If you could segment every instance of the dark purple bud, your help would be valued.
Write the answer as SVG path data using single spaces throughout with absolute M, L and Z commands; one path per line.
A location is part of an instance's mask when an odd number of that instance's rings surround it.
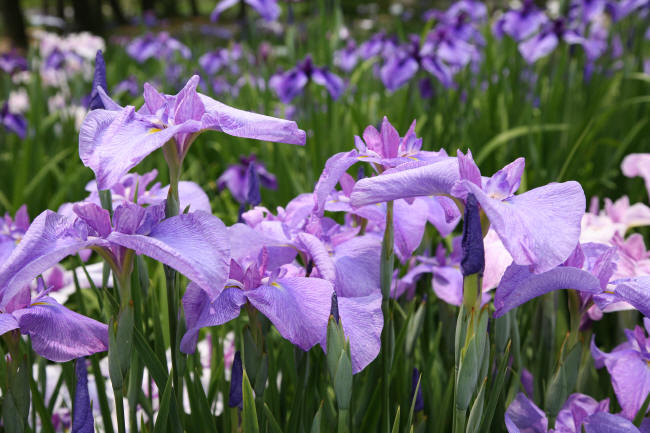
M 233 362 L 232 366 L 231 375 L 231 380 L 229 396 L 229 407 L 233 408 L 236 407 L 242 408 L 243 402 L 242 387 L 243 375 L 243 371 L 240 351 L 236 351 Z
M 360 164 L 357 173 L 357 181 L 361 180 L 361 179 L 365 178 L 365 170 L 363 164 Z
M 335 291 L 332 295 L 331 300 L 331 305 L 330 316 L 333 317 L 337 324 L 340 323 L 340 317 L 339 313 L 338 300 Z
M 256 164 L 252 162 L 247 166 L 246 177 L 246 182 L 247 188 L 246 197 L 246 201 L 249 205 L 254 206 L 261 204 L 260 181 L 259 176 L 257 170 Z
M 483 237 L 480 215 L 480 211 L 478 203 L 474 195 L 470 193 L 467 197 L 465 205 L 464 220 L 462 238 L 462 250 L 461 269 L 464 276 L 483 273 L 485 265 Z
M 417 395 L 415 401 L 414 412 L 416 412 L 424 410 L 424 403 L 422 393 L 422 384 L 420 381 L 420 386 L 417 390 Z M 418 369 L 414 366 L 412 374 L 412 380 L 411 401 L 415 393 L 418 382 L 420 380 L 420 373 Z
M 107 92 L 106 69 L 102 51 L 98 50 L 96 55 L 94 76 L 92 86 L 89 105 L 89 110 L 101 109 L 105 108 L 96 87 L 102 87 L 103 90 Z
M 73 414 L 72 427 L 72 433 L 94 433 L 94 421 L 91 406 L 88 388 L 86 358 L 80 358 L 76 360 L 75 367 L 76 377 L 77 381 L 75 390 Z

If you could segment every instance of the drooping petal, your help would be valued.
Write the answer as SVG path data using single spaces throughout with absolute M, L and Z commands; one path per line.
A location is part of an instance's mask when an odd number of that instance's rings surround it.
M 429 208 L 425 202 L 421 200 L 414 200 L 411 205 L 405 200 L 396 200 L 394 203 L 394 237 L 396 253 L 401 261 L 403 262 L 409 258 L 420 244 L 422 240 L 428 218 Z
M 280 16 L 281 10 L 280 6 L 277 4 L 277 0 L 245 0 L 247 4 L 254 8 L 260 15 L 263 19 L 270 22 L 276 20 Z
M 356 237 L 336 246 L 334 252 L 334 264 L 336 276 L 335 288 L 339 297 L 355 297 L 371 295 L 380 291 L 380 268 L 381 238 L 374 236 L 366 235 Z
M 306 141 L 306 133 L 297 126 L 296 122 L 268 116 L 237 109 L 221 103 L 202 94 L 198 94 L 205 107 L 205 113 L 201 121 L 203 129 L 210 129 L 224 132 L 233 136 L 275 142 L 304 145 Z
M 336 281 L 336 273 L 333 260 L 330 256 L 326 246 L 322 241 L 315 236 L 308 233 L 301 233 L 296 237 L 308 254 L 314 265 L 318 271 L 320 277 L 333 283 Z
M 506 419 L 506 423 L 509 433 L 516 433 L 520 432 L 531 433 L 547 433 L 548 429 L 548 421 L 545 414 L 531 401 L 520 391 L 507 409 L 505 415 Z
M 535 274 L 530 271 L 529 267 L 512 264 L 506 270 L 496 291 L 494 303 L 496 309 L 494 317 L 499 317 L 508 311 L 534 298 L 555 290 L 566 289 L 571 289 L 594 294 L 602 291 L 598 279 L 589 272 L 570 267 L 558 267 L 541 274 Z
M 13 315 L 8 313 L 0 313 L 0 336 L 12 330 L 16 329 L 20 326 L 17 321 Z
M 458 164 L 456 158 L 449 158 L 438 162 L 401 171 L 397 171 L 359 180 L 354 187 L 351 197 L 351 204 L 355 207 L 403 198 L 449 193 L 453 185 L 458 179 Z
M 271 321 L 283 337 L 304 350 L 308 350 L 314 345 L 322 341 L 326 332 L 330 309 L 331 295 L 334 289 L 331 283 L 323 279 L 294 277 L 290 278 L 280 279 L 270 284 L 261 286 L 256 289 L 246 291 L 246 295 L 251 304 Z
M 650 317 L 650 276 L 643 276 L 621 281 L 616 285 L 615 292 L 615 296 L 630 304 L 647 317 Z
M 230 249 L 226 227 L 221 220 L 212 215 L 201 211 L 170 217 L 154 227 L 148 236 L 113 232 L 108 239 L 112 242 L 153 258 L 179 271 L 202 288 L 212 300 L 219 294 L 227 281 L 230 258 Z
M 211 302 L 205 292 L 196 283 L 190 283 L 183 297 L 183 304 L 186 320 L 187 330 L 180 343 L 180 350 L 184 353 L 194 353 L 200 329 L 204 327 L 217 326 L 228 322 L 238 316 L 242 305 L 246 304 L 246 298 L 243 291 L 239 288 L 235 287 L 227 287 Z
M 22 240 L 0 268 L 0 308 L 4 308 L 18 292 L 30 283 L 39 275 L 56 264 L 64 258 L 90 246 L 101 243 L 101 239 L 95 238 L 88 238 L 84 232 L 85 224 L 77 219 L 80 224 L 75 225 L 75 220 L 46 210 L 35 219 L 25 234 Z
M 462 304 L 463 296 L 463 277 L 459 268 L 451 266 L 434 266 L 433 270 L 432 287 L 437 297 L 449 304 L 459 306 Z
M 210 15 L 210 19 L 213 23 L 217 21 L 221 13 L 231 7 L 239 3 L 239 0 L 220 0 L 217 4 L 213 10 Z
M 555 422 L 555 430 L 558 432 L 580 432 L 582 424 L 587 418 L 596 413 L 609 411 L 609 401 L 607 398 L 600 403 L 591 397 L 583 394 L 576 393 L 571 394 L 558 413 Z
M 383 316 L 381 308 L 382 294 L 378 291 L 373 294 L 362 297 L 338 297 L 339 311 L 345 335 L 350 341 L 350 348 L 353 373 L 355 374 L 361 371 L 377 357 L 381 346 L 381 334 L 383 326 Z M 321 340 L 321 346 L 326 348 L 326 343 Z
M 21 333 L 31 337 L 32 347 L 36 353 L 52 361 L 59 362 L 64 362 L 107 350 L 108 346 L 108 329 L 106 325 L 70 310 L 61 305 L 50 297 L 43 297 L 26 308 L 14 311 L 13 314 L 19 324 Z
M 629 420 L 617 415 L 604 412 L 599 412 L 586 419 L 583 425 L 586 433 L 639 433 L 639 429 Z
M 512 256 L 515 263 L 521 265 L 531 265 L 536 273 L 545 272 L 563 263 L 574 250 L 579 240 L 581 221 L 586 205 L 585 195 L 578 182 L 552 183 L 512 197 L 503 201 L 491 198 L 473 183 L 463 181 L 464 186 L 475 195 L 491 224 Z

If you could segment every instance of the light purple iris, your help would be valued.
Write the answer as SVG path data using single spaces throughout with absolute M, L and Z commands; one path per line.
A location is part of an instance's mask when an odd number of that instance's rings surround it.
M 523 394 L 519 392 L 508 408 L 505 415 L 505 425 L 509 433 L 581 433 L 583 428 L 586 433 L 639 433 L 639 429 L 628 420 L 618 415 L 609 413 L 609 400 L 605 399 L 599 402 L 585 394 L 571 394 L 556 417 L 554 429 L 548 429 L 548 419 L 545 413 Z
M 0 286 L 4 292 L 0 308 L 4 308 L 12 303 L 21 290 L 37 276 L 56 264 L 62 259 L 83 249 L 93 248 L 109 263 L 118 276 L 130 271 L 125 268 L 129 250 L 151 257 L 175 269 L 193 281 L 211 296 L 216 296 L 225 283 L 230 254 L 225 226 L 219 219 L 207 213 L 199 211 L 164 219 L 164 203 L 145 208 L 129 203 L 124 203 L 115 209 L 112 218 L 108 211 L 93 203 L 79 203 L 74 206 L 76 218 L 45 211 L 34 220 L 19 244 L 0 269 Z
M 243 55 L 243 51 L 240 44 L 234 44 L 231 49 L 223 48 L 206 53 L 199 58 L 199 63 L 208 75 L 213 75 L 219 72 L 223 67 L 227 67 L 230 72 L 234 74 L 238 74 L 239 70 L 236 62 L 241 59 Z
M 0 69 L 10 75 L 14 74 L 15 72 L 24 71 L 28 69 L 28 64 L 27 59 L 14 50 L 0 54 Z
M 9 287 L 4 278 L 9 260 L 0 267 L 0 278 L 4 279 L 0 285 L 0 335 L 18 329 L 21 334 L 30 336 L 33 350 L 41 356 L 56 362 L 63 362 L 80 357 L 107 350 L 108 344 L 108 333 L 106 325 L 76 313 L 61 305 L 54 299 L 48 295 L 52 288 L 46 288 L 42 279 L 38 280 L 36 297 L 32 297 L 32 291 L 29 285 L 33 278 L 28 280 L 22 286 L 15 288 Z
M 256 10 L 259 15 L 266 21 L 275 21 L 280 16 L 281 10 L 280 6 L 277 4 L 277 0 L 244 0 L 245 3 Z M 236 5 L 240 4 L 240 0 L 221 0 L 216 5 L 210 16 L 210 20 L 214 22 L 218 20 L 221 13 L 226 10 Z
M 13 219 L 7 212 L 0 221 L 0 266 L 4 263 L 7 258 L 16 247 L 22 239 L 30 224 L 30 221 L 26 205 L 22 205 L 16 212 Z
M 628 177 L 634 177 L 639 176 L 643 178 L 647 192 L 650 199 L 650 153 L 636 153 L 634 154 L 630 154 L 625 157 L 621 165 L 622 170 L 624 175 Z
M 137 112 L 133 106 L 121 107 L 113 101 L 100 89 L 100 94 L 106 108 L 91 111 L 85 118 L 80 130 L 79 151 L 82 161 L 95 172 L 98 188 L 107 189 L 119 181 L 122 176 L 152 152 L 173 140 L 176 146 L 177 156 L 180 164 L 196 136 L 204 130 L 221 131 L 233 136 L 296 144 L 305 144 L 305 132 L 299 129 L 294 122 L 239 110 L 223 104 L 196 91 L 200 78 L 194 75 L 177 95 L 163 95 L 146 83 L 144 87 L 144 104 Z
M 495 36 L 502 38 L 504 34 L 512 37 L 515 41 L 520 42 L 533 34 L 543 25 L 549 20 L 544 12 L 538 8 L 532 0 L 525 0 L 520 9 L 506 11 L 500 18 L 495 21 L 492 29 Z
M 240 163 L 229 166 L 217 180 L 217 185 L 219 192 L 227 188 L 235 199 L 240 203 L 260 204 L 250 202 L 249 198 L 249 194 L 251 187 L 251 182 L 253 177 L 248 174 L 250 166 L 255 173 L 255 175 L 259 181 L 259 186 L 269 189 L 277 189 L 277 181 L 275 175 L 267 171 L 263 164 L 256 161 L 256 156 L 252 154 L 246 157 L 240 157 Z
M 433 163 L 418 163 L 404 164 L 375 177 L 362 179 L 356 183 L 351 196 L 351 204 L 356 207 L 403 198 L 445 194 L 464 200 L 468 193 L 473 193 L 485 214 L 506 248 L 512 256 L 515 264 L 532 267 L 533 272 L 541 273 L 552 269 L 565 261 L 574 250 L 578 242 L 580 231 L 580 222 L 586 206 L 584 193 L 578 182 L 553 183 L 531 190 L 519 195 L 514 195 L 519 186 L 524 167 L 524 159 L 520 158 L 500 170 L 489 178 L 483 178 L 470 153 L 463 155 L 460 151 L 457 158 L 448 157 Z
M 596 345 L 594 336 L 591 343 L 591 351 L 596 368 L 606 367 L 611 377 L 613 388 L 619 403 L 622 408 L 622 414 L 629 419 L 634 419 L 650 391 L 650 338 L 646 337 L 646 332 L 650 332 L 650 319 L 644 318 L 645 331 L 640 326 L 636 326 L 634 330 L 624 330 L 628 341 L 619 345 L 609 353 L 601 351 Z
M 318 67 L 313 64 L 311 57 L 309 55 L 293 68 L 283 73 L 279 73 L 272 76 L 269 82 L 269 86 L 273 89 L 283 103 L 288 104 L 297 96 L 301 94 L 310 81 L 325 87 L 332 98 L 336 100 L 341 96 L 345 89 L 345 83 L 341 78 L 324 67 Z
M 125 93 L 133 97 L 137 96 L 139 92 L 140 88 L 140 84 L 135 76 L 131 75 L 117 84 L 113 88 L 113 94 L 118 95 Z
M 354 69 L 357 64 L 359 60 L 359 50 L 354 40 L 350 39 L 347 42 L 345 47 L 335 52 L 334 57 L 334 63 L 340 68 L 344 71 L 349 73 Z
M 605 291 L 616 267 L 615 261 L 616 253 L 616 248 L 600 244 L 584 244 L 576 247 L 575 251 L 564 264 L 548 271 L 537 274 L 532 273 L 527 266 L 512 264 L 507 268 L 498 285 L 495 295 L 494 304 L 496 309 L 494 317 L 499 317 L 514 308 L 534 298 L 553 291 L 563 289 L 573 289 L 581 292 L 583 303 L 582 308 L 586 309 L 591 295 L 596 295 Z
M 184 58 L 188 60 L 191 56 L 191 52 L 188 47 L 176 39 L 170 36 L 169 32 L 161 32 L 156 34 L 149 33 L 134 39 L 127 45 L 126 50 L 129 55 L 138 62 L 142 63 L 151 58 L 166 60 L 171 60 L 174 53 L 177 52 Z
M 181 341 L 180 348 L 185 353 L 194 353 L 199 331 L 202 327 L 221 325 L 239 316 L 241 307 L 248 302 L 256 309 L 266 316 L 276 327 L 282 336 L 305 351 L 321 341 L 323 334 L 326 330 L 329 313 L 329 302 L 333 289 L 330 282 L 316 278 L 308 278 L 287 274 L 286 269 L 271 273 L 266 272 L 266 265 L 254 263 L 244 269 L 239 263 L 231 260 L 228 283 L 212 302 L 199 287 L 194 284 L 189 285 L 183 298 L 183 303 L 188 330 Z
M 27 121 L 22 115 L 9 112 L 8 102 L 5 102 L 0 110 L 0 124 L 7 130 L 16 134 L 22 139 L 26 138 L 27 130 Z

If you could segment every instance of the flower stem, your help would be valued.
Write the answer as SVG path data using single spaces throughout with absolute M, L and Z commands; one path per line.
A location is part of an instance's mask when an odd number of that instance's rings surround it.
M 393 214 L 393 201 L 387 202 L 386 215 L 386 226 L 382 244 L 381 267 L 381 289 L 383 298 L 382 307 L 384 319 L 384 326 L 382 334 L 383 370 L 384 427 L 386 432 L 391 432 L 390 413 L 390 372 L 391 368 L 393 351 L 391 329 L 392 331 L 390 298 L 390 294 L 393 277 L 394 263 L 394 237 Z

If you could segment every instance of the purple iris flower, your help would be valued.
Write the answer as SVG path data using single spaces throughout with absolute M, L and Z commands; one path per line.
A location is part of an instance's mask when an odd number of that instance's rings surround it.
M 28 70 L 28 64 L 27 59 L 14 50 L 0 54 L 0 70 L 2 70 L 8 74 L 12 76 L 15 72 Z
M 275 272 L 267 272 L 265 263 L 268 252 L 263 255 L 261 266 L 254 262 L 245 269 L 235 260 L 231 260 L 229 278 L 226 286 L 212 301 L 194 282 L 189 285 L 183 298 L 183 302 L 187 326 L 187 331 L 180 344 L 181 351 L 185 353 L 194 353 L 199 331 L 202 327 L 221 325 L 237 317 L 242 306 L 248 302 L 272 322 L 283 337 L 304 350 L 308 350 L 321 341 L 326 332 L 327 322 L 329 315 L 329 303 L 333 288 L 331 283 L 322 279 L 293 276 L 285 269 L 279 269 Z
M 26 138 L 27 130 L 27 121 L 22 115 L 9 112 L 8 104 L 9 103 L 5 102 L 0 110 L 0 122 L 7 130 L 16 134 L 22 139 Z
M 256 205 L 260 203 L 254 203 L 248 200 L 248 194 L 251 188 L 250 185 L 253 177 L 248 174 L 250 166 L 259 181 L 259 185 L 268 189 L 277 189 L 277 181 L 275 175 L 267 171 L 263 164 L 257 161 L 255 155 L 252 154 L 246 157 L 241 156 L 239 164 L 230 165 L 217 180 L 217 187 L 220 192 L 227 187 L 232 195 L 240 204 L 245 203 Z
M 76 218 L 45 211 L 34 220 L 17 247 L 0 268 L 0 285 L 4 293 L 0 306 L 0 310 L 11 304 L 29 282 L 64 258 L 81 250 L 91 248 L 99 253 L 111 266 L 118 276 L 130 271 L 124 268 L 128 250 L 151 257 L 175 269 L 186 276 L 213 297 L 221 290 L 227 278 L 228 263 L 230 255 L 225 226 L 219 219 L 210 214 L 200 211 L 164 219 L 164 203 L 145 208 L 131 203 L 123 203 L 114 210 L 112 218 L 108 211 L 93 203 L 78 203 L 73 208 Z
M 152 183 L 159 173 L 155 169 L 144 174 L 130 173 L 124 175 L 119 181 L 110 188 L 113 205 L 113 209 L 124 203 L 135 203 L 142 206 L 162 204 L 167 199 L 169 186 L 162 187 L 160 182 Z M 196 183 L 189 181 L 180 181 L 178 186 L 179 196 L 179 210 L 203 211 L 211 214 L 211 207 L 209 199 L 204 190 Z M 97 182 L 93 180 L 86 185 L 85 190 L 90 193 L 82 202 L 94 203 L 101 207 L 101 202 Z M 74 203 L 65 203 L 59 207 L 58 212 L 67 216 L 74 216 Z
M 650 319 L 644 318 L 643 322 L 645 330 L 637 325 L 634 330 L 624 330 L 628 341 L 619 345 L 609 353 L 601 351 L 596 345 L 594 336 L 591 343 L 591 351 L 596 368 L 606 367 L 611 377 L 613 388 L 621 408 L 623 416 L 631 420 L 635 417 L 650 392 L 650 369 L 648 365 L 650 358 L 650 338 L 646 337 L 646 332 L 650 332 Z
M 127 45 L 126 50 L 129 55 L 138 62 L 142 63 L 151 58 L 170 60 L 175 52 L 178 52 L 183 58 L 188 59 L 192 56 L 189 48 L 176 39 L 170 36 L 168 32 L 161 32 L 155 35 L 150 33 L 134 39 Z
M 279 73 L 272 76 L 269 82 L 269 86 L 273 89 L 283 103 L 288 104 L 297 96 L 301 94 L 310 81 L 325 87 L 332 98 L 337 101 L 345 89 L 345 83 L 339 76 L 331 72 L 326 67 L 316 67 L 313 63 L 309 55 L 293 68 L 283 73 Z
M 606 290 L 615 269 L 616 248 L 601 244 L 579 244 L 565 263 L 548 271 L 536 274 L 530 271 L 529 267 L 512 263 L 506 270 L 498 285 L 495 295 L 494 304 L 496 309 L 494 317 L 499 317 L 514 308 L 534 298 L 555 290 L 566 289 L 573 289 L 580 292 L 584 303 L 581 307 L 584 311 L 589 305 L 590 295 L 598 295 Z
M 236 63 L 243 55 L 241 44 L 236 44 L 230 49 L 222 48 L 205 54 L 199 58 L 199 63 L 206 73 L 213 75 L 220 71 L 224 67 L 228 67 L 231 73 L 236 74 L 239 70 Z
M 243 0 L 246 4 L 255 9 L 258 14 L 266 21 L 275 21 L 280 16 L 281 10 L 280 6 L 277 4 L 277 0 Z M 214 22 L 217 21 L 222 12 L 236 5 L 240 4 L 240 0 L 221 0 L 216 5 L 210 16 L 210 20 Z
M 515 41 L 520 42 L 524 40 L 536 32 L 543 25 L 549 20 L 545 13 L 536 6 L 533 0 L 525 0 L 520 9 L 506 11 L 500 18 L 495 21 L 492 29 L 494 35 L 498 38 L 502 38 L 504 34 L 512 37 Z
M 344 71 L 348 73 L 354 69 L 357 64 L 359 60 L 359 51 L 356 44 L 354 40 L 350 39 L 347 42 L 345 47 L 335 52 L 334 56 L 334 61 L 336 65 Z
M 79 151 L 82 161 L 95 172 L 98 188 L 104 190 L 118 182 L 121 177 L 149 154 L 171 140 L 175 142 L 179 163 L 183 160 L 192 142 L 199 133 L 206 130 L 221 131 L 233 136 L 304 145 L 306 135 L 294 122 L 235 109 L 197 92 L 199 76 L 194 75 L 177 95 L 163 95 L 146 82 L 144 88 L 144 104 L 137 112 L 133 106 L 121 107 L 111 99 L 98 87 L 105 109 L 93 110 L 86 116 L 80 130 Z
M 590 397 L 583 394 L 571 394 L 557 415 L 554 429 L 549 429 L 547 415 L 522 393 L 518 393 L 507 409 L 505 415 L 505 425 L 509 433 L 580 433 L 584 427 L 585 433 L 639 433 L 639 429 L 628 420 L 618 415 L 609 413 L 609 400 L 605 399 L 599 402 Z
M 378 173 L 406 164 L 438 161 L 447 158 L 446 151 L 434 152 L 421 150 L 422 139 L 415 136 L 415 122 L 413 122 L 404 137 L 400 137 L 397 131 L 384 116 L 380 132 L 373 126 L 368 126 L 363 133 L 363 138 L 355 137 L 355 149 L 349 152 L 343 152 L 336 154 L 329 159 L 314 189 L 313 198 L 315 203 L 313 211 L 318 216 L 322 216 L 325 210 L 332 211 L 344 211 L 355 214 L 375 223 L 382 232 L 385 222 L 385 209 L 374 207 L 352 209 L 350 205 L 350 195 L 355 187 L 352 180 L 345 176 L 347 170 L 353 165 L 359 162 L 369 163 Z M 459 219 L 459 211 L 450 199 L 437 197 L 425 197 L 415 200 L 396 200 L 394 207 L 395 244 L 398 257 L 404 262 L 420 244 L 428 220 L 445 236 L 453 230 Z M 343 193 L 335 193 L 334 187 L 339 182 L 344 186 Z
M 549 270 L 564 262 L 574 250 L 579 241 L 580 223 L 585 210 L 586 202 L 583 190 L 578 182 L 553 183 L 531 190 L 519 195 L 513 195 L 519 187 L 525 161 L 521 157 L 488 178 L 482 177 L 469 152 L 465 156 L 459 151 L 457 158 L 448 157 L 433 163 L 421 162 L 404 164 L 374 177 L 362 179 L 356 183 L 351 195 L 351 205 L 356 207 L 403 198 L 447 194 L 464 201 L 469 193 L 474 194 L 482 209 L 506 248 L 512 256 L 515 264 L 532 267 L 533 272 L 541 273 Z
M 137 96 L 140 90 L 140 86 L 136 77 L 131 75 L 114 86 L 113 91 L 114 95 L 119 95 L 122 93 L 126 93 L 133 97 Z
M 13 219 L 8 213 L 5 213 L 4 218 L 0 219 L 0 266 L 4 263 L 7 258 L 16 247 L 22 239 L 30 224 L 30 221 L 26 205 L 22 205 L 16 212 Z
M 388 38 L 384 31 L 376 33 L 372 36 L 366 41 L 361 44 L 358 51 L 360 56 L 363 60 L 367 60 L 371 58 L 379 55 L 386 51 L 388 46 L 393 46 L 396 44 L 394 38 Z

